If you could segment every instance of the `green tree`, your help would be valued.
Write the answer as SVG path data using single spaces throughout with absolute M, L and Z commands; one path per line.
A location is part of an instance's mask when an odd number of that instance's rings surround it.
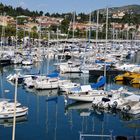
M 32 27 L 31 31 L 33 32 L 37 32 L 37 27 L 35 26 L 33 27 Z
M 61 23 L 60 28 L 62 33 L 67 33 L 69 28 L 70 21 L 68 19 L 64 19 Z
M 56 32 L 58 27 L 57 25 L 51 25 L 49 28 L 50 31 L 52 31 Z
M 39 14 L 41 16 L 43 16 L 43 11 L 40 11 Z

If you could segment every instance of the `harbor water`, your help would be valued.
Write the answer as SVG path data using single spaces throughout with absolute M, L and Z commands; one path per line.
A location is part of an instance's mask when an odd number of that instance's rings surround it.
M 100 110 L 96 110 L 95 108 L 91 108 L 91 103 L 75 103 L 71 101 L 64 102 L 64 96 L 56 90 L 45 90 L 39 91 L 32 89 L 26 89 L 21 83 L 18 87 L 18 91 L 17 100 L 25 106 L 29 107 L 28 115 L 23 117 L 17 118 L 16 123 L 16 132 L 15 136 L 16 140 L 83 140 L 105 140 L 109 139 L 109 135 L 113 138 L 116 136 L 123 136 L 121 137 L 131 136 L 131 138 L 140 137 L 140 116 L 131 116 L 117 112 L 104 112 Z M 14 99 L 15 86 L 11 83 L 6 80 L 7 75 L 15 73 L 15 69 L 21 69 L 20 72 L 24 74 L 35 73 L 45 74 L 50 73 L 56 69 L 56 65 L 52 65 L 57 61 L 53 60 L 49 60 L 49 70 L 48 67 L 48 62 L 46 58 L 44 61 L 28 67 L 24 67 L 20 65 L 15 66 L 13 65 L 5 67 L 1 69 L 0 77 L 1 81 L 0 88 L 0 98 Z M 0 120 L 0 140 L 12 140 L 12 120 Z M 82 84 L 90 83 L 96 81 L 96 77 L 92 79 L 87 75 L 81 74 L 64 74 L 60 76 L 64 79 L 70 79 L 75 82 Z M 108 82 L 106 85 L 107 89 L 117 89 L 122 86 L 127 89 L 136 93 L 140 93 L 139 88 L 134 88 L 127 85 L 120 85 L 113 82 L 113 76 L 108 76 Z

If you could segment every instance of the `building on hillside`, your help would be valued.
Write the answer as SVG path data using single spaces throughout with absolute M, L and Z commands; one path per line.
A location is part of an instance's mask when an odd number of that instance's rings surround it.
M 73 29 L 76 30 L 77 29 L 82 30 L 86 30 L 87 28 L 87 24 L 83 23 L 79 23 L 77 22 L 73 24 L 71 21 L 69 29 Z
M 123 12 L 116 12 L 118 13 L 113 13 L 112 16 L 112 18 L 117 19 L 122 19 L 124 17 L 125 13 Z
M 124 28 L 122 29 L 130 31 L 128 30 L 133 29 L 135 30 L 136 29 L 136 25 L 129 25 L 128 23 L 124 24 Z
M 0 16 L 0 25 L 2 26 L 6 26 L 10 24 L 11 23 L 15 23 L 15 21 L 13 17 L 9 16 Z
M 25 24 L 26 30 L 27 31 L 31 32 L 32 31 L 37 31 L 39 25 L 38 24 L 38 23 L 29 22 Z
M 38 27 L 37 28 L 39 32 L 41 26 L 42 31 L 45 29 L 50 27 L 51 26 L 60 26 L 60 25 L 63 20 L 63 18 L 57 18 L 45 16 L 39 16 L 41 17 L 37 17 L 36 20 L 38 24 Z
M 57 18 L 45 16 L 39 16 L 41 17 L 37 17 L 36 20 L 38 23 L 49 23 L 52 24 L 50 23 L 55 24 L 60 24 L 63 20 L 63 18 Z
M 122 30 L 124 26 L 122 23 L 111 23 L 113 29 L 116 30 Z
M 69 29 L 73 29 L 73 27 L 75 31 L 77 29 L 81 30 L 86 31 L 84 30 L 89 30 L 89 28 L 92 30 L 96 30 L 96 25 L 97 27 L 96 23 L 80 23 L 76 22 L 74 25 L 71 21 Z M 102 29 L 102 25 L 99 24 L 98 27 L 99 31 L 100 30 Z
M 137 40 L 140 40 L 140 32 L 138 32 L 135 36 L 136 41 Z

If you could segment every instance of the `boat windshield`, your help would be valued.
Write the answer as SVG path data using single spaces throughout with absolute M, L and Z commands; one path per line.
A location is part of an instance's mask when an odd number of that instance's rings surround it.
M 127 93 L 121 93 L 121 97 L 127 97 L 131 95 Z

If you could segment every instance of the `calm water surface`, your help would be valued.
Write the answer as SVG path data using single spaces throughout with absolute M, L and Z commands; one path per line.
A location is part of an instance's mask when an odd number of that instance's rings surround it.
M 113 113 L 102 112 L 98 110 L 90 109 L 92 104 L 86 103 L 72 103 L 72 101 L 67 102 L 70 105 L 65 105 L 64 101 L 64 97 L 61 95 L 57 95 L 57 90 L 49 91 L 40 91 L 28 90 L 23 87 L 23 85 L 18 85 L 18 101 L 24 105 L 29 107 L 29 111 L 27 117 L 18 118 L 16 126 L 16 140 L 76 140 L 80 140 L 80 133 L 89 134 L 104 135 L 108 135 L 112 134 L 114 136 L 118 135 L 125 136 L 136 136 L 140 135 L 140 118 L 132 118 L 128 116 L 125 116 L 120 113 L 115 112 Z M 3 97 L 13 99 L 14 97 L 14 87 L 11 83 L 7 82 L 5 77 L 10 74 L 15 72 L 14 68 L 22 68 L 21 73 L 38 73 L 40 70 L 40 73 L 45 74 L 48 72 L 47 64 L 48 64 L 46 60 L 38 64 L 34 65 L 29 68 L 20 66 L 9 66 L 2 69 L 0 77 L 1 81 L 0 88 L 0 96 Z M 0 119 L 0 140 L 12 140 L 12 121 L 7 122 L 3 122 Z M 70 79 L 75 82 L 79 82 L 82 84 L 89 83 L 89 77 L 87 76 L 77 74 L 73 75 L 68 74 L 67 76 L 66 74 L 62 76 L 66 79 Z M 108 79 L 107 89 L 116 89 L 123 85 L 116 85 L 113 81 L 113 76 L 109 76 Z M 85 140 L 101 140 L 109 139 L 103 137 L 84 137 Z M 49 72 L 55 70 L 55 66 L 53 66 L 54 60 L 50 60 L 49 63 L 50 69 L 49 67 Z M 126 86 L 125 87 L 132 91 L 139 93 L 139 89 L 134 88 Z M 7 89 L 11 91 L 8 93 L 4 91 Z M 92 80 L 95 81 L 95 79 Z

